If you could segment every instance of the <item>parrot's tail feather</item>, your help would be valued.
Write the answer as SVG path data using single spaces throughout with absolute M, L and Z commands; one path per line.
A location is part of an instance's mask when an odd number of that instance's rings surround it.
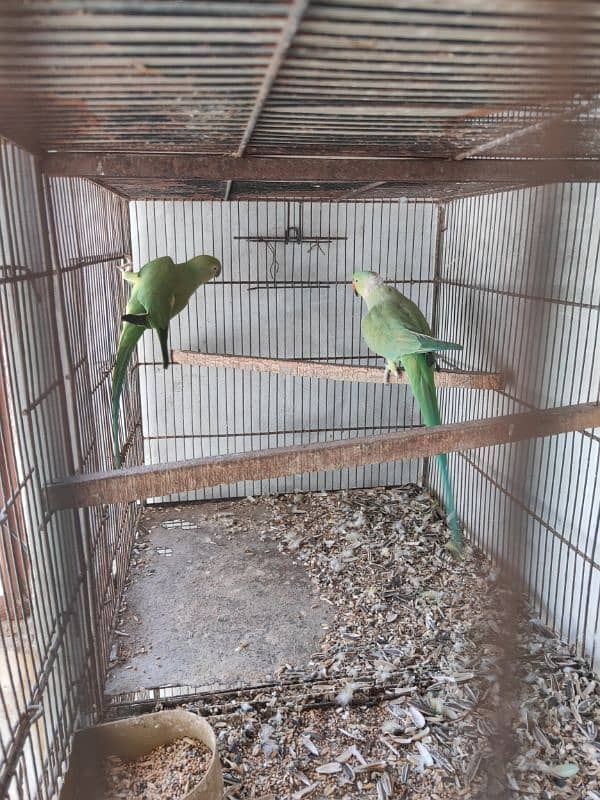
M 427 426 L 433 426 L 441 424 L 441 420 L 434 380 L 433 369 L 428 365 L 426 356 L 422 354 L 403 356 L 402 362 L 414 395 L 419 405 L 423 422 Z M 455 552 L 460 553 L 463 547 L 462 536 L 457 517 L 453 492 L 449 474 L 447 458 L 446 454 L 440 454 L 436 457 L 439 468 L 447 514 L 447 523 L 451 533 L 451 546 Z
M 463 346 L 460 344 L 448 341 L 441 340 L 422 334 L 417 334 L 418 341 L 420 346 L 420 352 L 455 350 L 462 350 Z
M 402 355 L 402 363 L 412 390 L 420 409 L 423 422 L 427 427 L 441 424 L 441 419 L 438 405 L 432 368 L 428 366 L 426 356 L 422 354 Z
M 119 342 L 113 374 L 112 387 L 112 425 L 114 464 L 115 468 L 121 468 L 121 458 L 119 442 L 119 414 L 121 393 L 129 362 L 138 342 L 144 331 L 143 327 L 125 322 L 122 331 Z
M 447 457 L 446 454 L 437 454 L 436 459 L 439 468 L 447 514 L 447 523 L 450 530 L 451 538 L 451 545 L 453 550 L 460 554 L 463 548 L 463 539 L 459 524 L 456 510 L 453 490 L 449 474 Z
M 435 343 L 435 351 L 445 351 L 447 350 L 452 351 L 463 351 L 463 345 L 456 343 L 437 340 Z
M 158 329 L 157 332 L 159 338 L 163 360 L 163 365 L 166 370 L 170 364 L 168 345 L 168 328 L 164 329 Z

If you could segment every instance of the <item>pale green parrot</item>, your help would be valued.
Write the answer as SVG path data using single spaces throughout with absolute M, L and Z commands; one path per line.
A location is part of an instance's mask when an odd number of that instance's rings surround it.
M 393 287 L 385 285 L 383 279 L 372 271 L 358 271 L 352 275 L 352 285 L 356 294 L 364 298 L 369 309 L 361 324 L 361 331 L 364 340 L 371 350 L 386 359 L 384 382 L 388 381 L 389 372 L 397 376 L 400 363 L 406 373 L 408 380 L 419 405 L 423 422 L 427 426 L 439 425 L 441 421 L 434 380 L 434 363 L 433 352 L 443 350 L 462 350 L 462 345 L 436 339 L 422 313 L 414 303 Z M 438 454 L 437 459 L 443 486 L 451 536 L 450 548 L 459 555 L 462 551 L 463 543 L 462 534 L 458 523 L 452 486 L 450 481 L 446 454 Z
M 114 461 L 115 469 L 121 466 L 118 419 L 121 393 L 128 363 L 139 339 L 146 329 L 152 328 L 156 330 L 160 342 L 164 369 L 169 366 L 168 333 L 170 320 L 182 311 L 198 287 L 219 275 L 221 271 L 221 263 L 211 255 L 200 255 L 180 264 L 176 264 L 167 256 L 150 261 L 137 272 L 123 272 L 123 278 L 131 284 L 133 288 L 125 313 L 122 317 L 123 325 L 117 352 L 112 381 L 112 420 Z

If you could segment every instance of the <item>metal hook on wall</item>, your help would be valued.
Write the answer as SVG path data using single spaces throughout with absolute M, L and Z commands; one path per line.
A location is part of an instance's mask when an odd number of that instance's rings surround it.
M 277 258 L 276 253 L 276 244 L 270 241 L 266 241 L 265 243 L 272 256 L 271 261 L 268 268 L 269 270 L 269 274 L 274 281 L 280 268 L 280 264 Z

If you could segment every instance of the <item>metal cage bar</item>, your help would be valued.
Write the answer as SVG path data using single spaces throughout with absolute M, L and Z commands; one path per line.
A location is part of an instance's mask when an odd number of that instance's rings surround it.
M 95 718 L 100 709 L 114 617 L 125 578 L 137 513 L 135 504 L 49 514 L 42 503 L 42 486 L 66 471 L 87 471 L 107 466 L 110 459 L 106 414 L 109 375 L 123 293 L 114 258 L 130 249 L 127 204 L 104 189 L 80 179 L 42 179 L 34 158 L 0 139 L 0 263 L 3 280 L 0 289 L 0 366 L 2 389 L 0 400 L 0 576 L 4 615 L 0 625 L 0 794 L 4 797 L 52 797 L 56 792 L 75 727 Z M 125 397 L 130 420 L 140 401 L 134 374 Z M 133 439 L 131 460 L 141 460 L 140 435 Z

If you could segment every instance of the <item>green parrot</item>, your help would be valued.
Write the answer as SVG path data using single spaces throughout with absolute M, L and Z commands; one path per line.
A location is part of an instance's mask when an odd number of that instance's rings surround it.
M 169 367 L 168 334 L 170 320 L 183 310 L 197 288 L 220 274 L 221 266 L 219 260 L 209 255 L 200 255 L 180 264 L 175 264 L 169 256 L 161 257 L 147 263 L 137 272 L 123 272 L 123 277 L 133 288 L 125 313 L 122 317 L 123 325 L 117 351 L 112 380 L 112 421 L 114 460 L 115 469 L 121 465 L 118 427 L 120 399 L 127 366 L 138 341 L 146 329 L 152 328 L 156 330 L 160 342 L 164 368 Z
M 362 320 L 361 331 L 364 340 L 371 350 L 386 359 L 384 382 L 388 381 L 390 372 L 398 376 L 398 367 L 401 363 L 420 408 L 423 423 L 427 426 L 439 425 L 441 421 L 434 380 L 434 351 L 449 350 L 462 350 L 462 345 L 434 338 L 426 319 L 418 307 L 410 300 L 393 287 L 385 285 L 383 279 L 373 271 L 358 271 L 352 275 L 352 285 L 356 295 L 364 297 L 369 310 Z M 451 539 L 448 547 L 459 555 L 463 548 L 462 534 L 458 522 L 446 454 L 438 454 L 437 459 L 444 489 Z

